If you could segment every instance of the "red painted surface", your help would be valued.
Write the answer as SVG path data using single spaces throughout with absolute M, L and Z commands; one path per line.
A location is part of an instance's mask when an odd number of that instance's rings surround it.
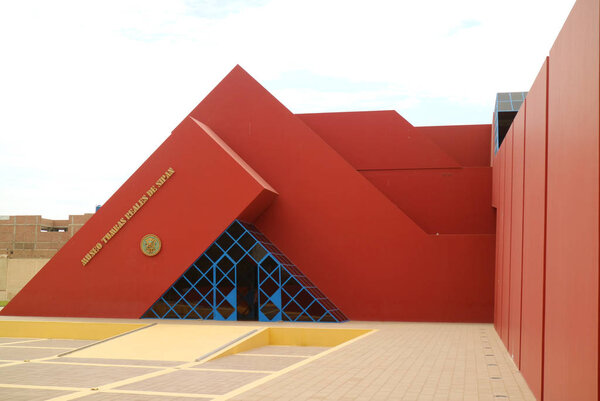
M 501 318 L 501 329 L 500 336 L 506 347 L 509 348 L 509 322 L 510 300 L 510 293 L 512 289 L 510 288 L 511 258 L 511 237 L 512 231 L 511 227 L 512 217 L 512 184 L 513 162 L 512 158 L 513 154 L 513 128 L 511 127 L 507 133 L 503 142 L 503 147 L 505 147 L 505 161 L 504 166 L 505 174 L 504 178 L 503 229 L 503 244 L 502 275 L 501 279 L 502 283 Z
M 380 168 L 382 159 L 394 168 L 408 163 L 400 158 L 373 158 L 356 153 L 356 143 L 346 148 L 334 146 L 335 150 L 303 122 L 305 115 L 300 121 L 238 66 L 200 104 L 190 115 L 208 123 L 245 160 L 280 193 L 277 201 L 254 223 L 275 244 L 335 303 L 353 320 L 492 321 L 494 235 L 429 236 L 392 202 L 357 171 L 356 168 L 375 166 Z M 372 121 L 356 121 L 356 127 L 345 134 L 353 133 L 364 139 L 367 126 L 372 131 L 389 138 L 395 130 L 373 131 Z M 391 124 L 399 124 L 397 114 L 390 112 Z M 408 134 L 402 137 L 405 143 L 409 141 Z M 223 110 L 235 110 L 235 113 L 224 113 Z M 347 120 L 334 122 L 347 125 Z
M 495 216 L 491 203 L 492 169 L 488 167 L 475 168 L 404 170 L 363 171 L 363 175 L 392 201 L 425 231 L 430 234 L 495 234 Z
M 498 205 L 498 197 L 500 192 L 499 188 L 499 184 L 500 178 L 499 180 L 500 169 L 498 165 L 498 158 L 494 158 L 492 166 L 492 206 L 497 209 Z
M 505 167 L 506 178 L 499 174 L 498 193 L 499 254 L 497 270 L 500 299 L 496 299 L 497 329 L 510 352 L 517 354 L 520 337 L 520 366 L 524 376 L 536 397 L 547 401 L 570 400 L 597 400 L 599 395 L 599 304 L 600 300 L 599 249 L 600 109 L 600 13 L 598 1 L 578 0 L 527 97 L 525 115 L 524 164 L 520 147 L 523 122 L 516 118 L 511 129 L 512 135 L 505 140 L 496 158 L 504 161 L 503 152 L 508 152 L 507 163 L 512 162 L 512 169 Z M 524 179 L 522 223 L 519 219 L 520 177 Z M 518 279 L 520 253 L 522 253 L 522 282 Z M 510 319 L 506 319 L 506 300 L 508 296 Z M 521 301 L 521 319 L 516 319 L 519 301 Z M 519 229 L 522 224 L 522 247 L 519 247 Z M 510 204 L 502 204 L 500 199 L 511 200 Z
M 510 280 L 509 325 L 509 352 L 518 368 L 520 365 L 521 321 L 521 300 L 522 252 L 523 206 L 523 187 L 525 147 L 525 123 L 526 101 L 521 107 L 512 124 L 513 130 L 513 155 L 511 211 L 510 231 L 511 239 L 510 268 Z
M 491 172 L 489 165 L 489 125 L 426 127 L 415 128 L 394 111 L 305 114 L 296 115 L 303 121 L 382 192 L 388 196 L 397 206 L 426 232 L 432 234 L 494 234 L 495 228 L 494 212 L 490 206 Z M 461 164 L 486 168 L 461 168 L 454 159 L 460 159 Z
M 270 186 L 214 135 L 188 117 L 173 133 L 78 232 L 11 301 L 0 313 L 5 315 L 114 317 L 133 318 L 140 317 L 234 219 L 241 215 L 253 217 L 277 196 Z M 170 166 L 176 171 L 165 183 L 95 256 L 84 268 L 80 260 L 139 199 Z M 154 257 L 144 256 L 140 250 L 140 239 L 149 232 L 158 235 L 162 242 L 162 251 Z
M 599 4 L 597 0 L 578 0 L 550 52 L 548 100 L 548 153 L 546 279 L 544 398 L 546 401 L 571 400 L 598 400 L 598 350 L 599 278 L 598 274 L 599 230 L 599 118 Z
M 296 115 L 325 141 L 332 148 L 357 170 L 390 169 L 449 168 L 460 166 L 458 162 L 445 152 L 435 143 L 422 134 L 420 129 L 416 129 L 395 111 L 374 111 L 372 112 L 357 112 L 301 114 Z
M 505 187 L 504 183 L 505 173 L 505 148 L 503 145 L 497 152 L 494 163 L 494 170 L 497 170 L 498 184 L 497 210 L 496 211 L 497 222 L 496 241 L 495 289 L 494 318 L 497 333 L 501 333 L 502 321 L 501 317 L 502 307 L 502 281 L 503 273 L 502 269 L 503 265 L 504 238 L 503 234 L 504 226 L 504 195 Z
M 454 158 L 461 166 L 470 167 L 490 167 L 491 126 L 487 124 L 484 125 L 450 126 L 422 127 L 416 127 L 417 132 L 428 138 L 438 145 L 441 149 Z
M 500 225 L 496 223 L 495 228 L 496 239 L 495 252 L 494 286 L 494 326 L 497 332 L 499 329 L 499 320 L 498 322 L 499 310 L 498 308 L 499 304 L 499 272 L 498 267 L 500 258 L 499 249 L 502 249 L 499 245 L 500 237 Z M 500 157 L 495 157 L 492 161 L 492 205 L 494 209 L 494 218 L 497 222 L 499 212 L 498 207 L 498 195 L 500 191 Z
M 546 120 L 547 72 L 548 62 L 546 61 L 527 96 L 524 179 L 525 183 L 524 191 L 523 222 L 523 271 L 522 294 L 521 361 L 520 367 L 523 375 L 532 391 L 539 401 L 542 397 L 543 314 L 544 290 L 545 251 L 545 233 L 546 159 Z

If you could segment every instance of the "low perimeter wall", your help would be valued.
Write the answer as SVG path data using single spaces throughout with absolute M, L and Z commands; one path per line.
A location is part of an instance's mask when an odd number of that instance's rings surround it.
M 4 301 L 11 300 L 27 283 L 51 258 L 21 258 L 15 259 L 11 258 L 6 255 L 0 255 L 0 301 Z

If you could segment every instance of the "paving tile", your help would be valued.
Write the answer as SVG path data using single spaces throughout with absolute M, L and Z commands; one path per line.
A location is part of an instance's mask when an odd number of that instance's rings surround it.
M 43 358 L 57 355 L 66 351 L 62 349 L 34 348 L 23 348 L 14 346 L 16 347 L 0 347 L 0 360 L 31 360 L 39 358 Z
M 118 387 L 118 389 L 152 391 L 175 392 L 206 394 L 224 394 L 241 386 L 259 379 L 265 376 L 265 374 L 258 373 L 210 371 L 186 370 L 181 370 Z
M 233 355 L 229 356 L 225 356 L 193 367 L 200 368 L 236 369 L 245 370 L 277 371 L 302 361 L 306 358 L 298 357 L 274 356 L 246 355 Z
M 146 366 L 169 367 L 180 365 L 187 362 L 183 361 L 162 361 L 150 360 L 128 359 L 115 359 L 93 358 L 78 358 L 65 356 L 48 360 L 48 362 L 73 363 L 101 364 L 118 365 L 131 365 Z
M 500 400 L 494 395 L 508 395 L 511 401 L 534 401 L 534 397 L 510 360 L 491 324 L 384 323 L 373 323 L 371 327 L 378 328 L 377 332 L 311 362 L 232 398 L 237 401 L 298 400 L 412 400 L 416 401 L 435 400 Z M 497 364 L 497 368 L 489 370 L 489 363 Z M 499 374 L 500 379 L 491 379 L 494 374 Z M 361 324 L 350 326 L 359 328 Z
M 56 397 L 73 393 L 68 391 L 53 390 L 45 389 L 35 389 L 13 388 L 0 388 L 0 400 L 21 401 L 41 401 L 50 399 Z
M 156 371 L 156 369 L 150 368 L 112 367 L 72 365 L 46 364 L 33 362 L 4 367 L 0 367 L 0 384 L 10 384 L 65 387 L 81 387 L 85 388 L 98 387 L 113 382 Z
M 238 401 L 299 400 L 372 400 L 459 401 L 489 400 L 534 401 L 533 396 L 500 340 L 491 324 L 473 324 L 350 322 L 337 326 L 341 328 L 374 328 L 378 331 L 323 356 L 318 355 L 329 348 L 312 347 L 267 346 L 243 352 L 251 355 L 233 355 L 200 365 L 194 368 L 222 368 L 252 370 L 278 370 L 304 359 L 284 356 L 259 356 L 255 354 L 279 355 L 317 355 L 313 361 L 234 397 Z M 156 368 L 71 365 L 64 363 L 29 363 L 1 366 L 8 359 L 32 359 L 32 350 L 24 346 L 36 346 L 41 342 L 47 346 L 80 346 L 81 342 L 70 340 L 39 340 L 14 349 L 0 340 L 0 352 L 13 351 L 12 358 L 0 357 L 0 383 L 25 384 L 90 388 L 152 372 L 181 363 L 176 361 L 169 361 L 64 357 L 52 361 L 120 364 L 156 366 Z M 121 389 L 164 392 L 180 392 L 202 394 L 224 394 L 267 375 L 261 373 L 208 371 L 181 369 L 156 377 L 124 385 Z M 101 391 L 83 398 L 97 401 L 108 400 L 183 400 L 183 397 L 171 397 L 107 393 Z M 32 400 L 52 398 L 51 396 L 39 398 L 35 391 L 28 393 L 10 393 L 13 389 L 0 389 L 0 400 Z M 282 323 L 281 327 L 313 327 L 318 325 L 291 323 Z M 28 356 L 13 354 L 29 351 Z M 213 324 L 211 321 L 190 324 Z

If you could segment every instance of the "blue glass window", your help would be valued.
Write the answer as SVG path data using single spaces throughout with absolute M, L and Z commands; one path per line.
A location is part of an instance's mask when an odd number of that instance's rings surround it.
M 142 317 L 151 318 L 237 320 L 339 322 L 347 320 L 346 316 L 283 254 L 253 225 L 236 220 L 219 237 L 153 305 Z

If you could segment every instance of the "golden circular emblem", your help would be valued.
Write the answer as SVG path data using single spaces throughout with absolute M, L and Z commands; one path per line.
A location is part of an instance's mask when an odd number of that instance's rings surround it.
M 153 234 L 146 234 L 142 239 L 140 245 L 141 251 L 147 256 L 155 256 L 160 252 L 161 248 L 161 242 L 158 236 Z

